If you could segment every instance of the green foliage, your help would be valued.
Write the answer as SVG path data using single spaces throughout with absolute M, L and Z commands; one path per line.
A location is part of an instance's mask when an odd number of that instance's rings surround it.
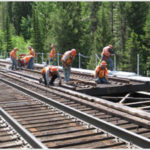
M 6 43 L 5 47 L 6 45 L 5 49 L 8 53 L 12 48 L 11 38 L 10 27 L 10 20 L 8 14 L 6 16 L 5 29 L 5 45 Z
M 128 53 L 127 57 L 128 63 L 128 70 L 133 72 L 137 72 L 136 68 L 137 62 L 137 54 L 140 53 L 140 49 L 141 49 L 140 45 L 140 41 L 138 41 L 138 35 L 133 31 L 132 30 L 130 38 L 128 39 L 126 44 L 126 48 L 128 52 L 127 55 Z
M 101 54 L 103 47 L 104 47 L 110 44 L 111 43 L 110 28 L 108 21 L 107 9 L 106 5 L 101 4 L 100 8 L 97 12 L 98 21 L 97 26 L 97 28 L 94 34 L 94 40 L 92 45 L 93 47 L 93 49 L 91 53 L 90 60 L 87 67 L 88 69 L 92 69 L 95 68 L 96 59 L 95 54 L 99 54 L 98 55 L 100 58 Z
M 95 57 L 96 51 L 94 50 L 92 50 L 91 54 L 90 59 L 87 65 L 87 69 L 91 69 L 91 70 L 95 69 L 96 65 L 96 55 Z M 98 59 L 97 63 L 99 61 Z
M 29 40 L 31 37 L 31 20 L 30 16 L 27 16 L 27 18 L 23 17 L 22 16 L 21 23 L 21 33 L 23 36 L 25 40 Z
M 13 6 L 9 7 L 9 15 L 12 21 L 12 23 L 13 23 L 16 30 L 16 34 L 19 35 L 20 35 L 21 31 L 21 23 L 22 17 L 27 18 L 27 16 L 31 16 L 32 12 L 32 6 L 31 4 L 33 3 L 29 2 L 14 2 L 11 4 L 12 3 L 8 3 L 8 7 L 10 4 Z
M 28 52 L 28 51 L 27 47 L 32 44 L 29 42 L 31 41 L 27 41 L 27 43 L 22 36 L 12 36 L 12 45 L 14 49 L 14 47 L 18 48 L 18 53 L 16 54 L 22 53 L 27 54 Z
M 32 24 L 33 22 L 32 26 L 33 30 L 32 31 L 32 40 L 33 46 L 37 53 L 38 52 L 42 52 L 43 50 L 43 46 L 42 42 L 43 42 L 41 37 L 41 33 L 39 23 L 39 17 L 38 16 L 39 12 L 36 6 L 36 2 L 34 6 L 34 8 L 32 14 L 32 22 L 33 20 Z
M 127 9 L 126 8 L 127 12 L 126 13 L 129 26 L 132 30 L 134 30 L 135 33 L 139 34 L 143 34 L 143 26 L 146 20 L 146 15 L 148 11 L 148 3 L 144 2 L 130 2 L 129 4 L 128 2 Z
M 74 48 L 76 48 L 77 52 L 90 57 L 89 59 L 86 59 L 82 67 L 91 69 L 95 69 L 96 61 L 95 54 L 97 53 L 99 57 L 103 48 L 109 44 L 114 45 L 117 57 L 117 69 L 127 71 L 136 72 L 137 60 L 137 53 L 140 53 L 140 73 L 143 75 L 149 75 L 150 47 L 150 10 L 149 12 L 150 2 L 58 2 L 0 2 L 0 46 L 1 50 L 10 52 L 14 47 L 19 47 L 19 52 L 23 53 L 27 53 L 27 45 L 32 45 L 36 52 L 40 52 L 49 53 L 51 43 L 54 43 L 57 52 L 63 54 L 67 50 Z M 78 54 L 74 61 L 73 67 L 78 67 Z
M 0 50 L 3 51 L 4 51 L 4 41 L 5 41 L 4 37 L 4 33 L 1 29 L 0 32 Z

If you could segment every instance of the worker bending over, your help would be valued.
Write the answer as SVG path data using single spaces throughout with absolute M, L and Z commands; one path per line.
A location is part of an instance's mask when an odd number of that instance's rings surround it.
M 103 60 L 110 64 L 110 69 L 112 72 L 114 67 L 113 62 L 111 58 L 111 55 L 114 54 L 113 47 L 114 46 L 111 45 L 104 47 L 102 53 L 101 52 L 102 62 Z
M 107 64 L 106 61 L 102 61 L 100 65 L 96 67 L 98 68 L 95 69 L 95 75 L 93 75 L 97 78 L 96 83 L 99 84 L 104 83 L 108 83 L 108 69 L 106 67 Z
M 31 46 L 28 46 L 29 52 L 28 55 L 32 55 L 33 57 L 32 57 L 32 60 L 30 60 L 31 62 L 29 62 L 29 65 L 32 65 L 28 67 L 33 69 L 34 68 L 34 60 L 36 56 L 35 51 Z M 32 63 L 31 63 L 32 62 Z
M 56 65 L 55 62 L 56 56 L 56 52 L 54 44 L 52 44 L 51 47 L 50 56 L 49 54 L 50 60 L 50 64 L 55 65 Z
M 14 48 L 10 53 L 10 57 L 12 62 L 12 70 L 14 70 L 14 67 L 17 71 L 17 64 L 16 57 L 16 53 L 18 50 L 18 48 Z
M 67 82 L 68 83 L 70 79 L 70 77 L 71 65 L 73 60 L 76 55 L 76 49 L 73 49 L 69 51 L 66 51 L 62 57 L 61 62 L 62 60 L 63 71 L 66 83 Z
M 59 85 L 61 85 L 61 78 L 57 67 L 55 66 L 48 66 L 44 67 L 41 71 L 42 76 L 43 76 L 45 86 L 46 85 L 55 85 L 53 84 L 56 78 L 59 78 Z M 42 82 L 42 78 L 40 78 L 39 82 L 41 83 Z M 51 76 L 51 81 L 50 79 Z
M 20 67 L 25 66 L 27 65 L 27 69 L 33 69 L 33 56 L 32 55 L 29 55 L 25 56 L 21 58 L 20 57 L 18 61 L 20 62 L 18 62 Z

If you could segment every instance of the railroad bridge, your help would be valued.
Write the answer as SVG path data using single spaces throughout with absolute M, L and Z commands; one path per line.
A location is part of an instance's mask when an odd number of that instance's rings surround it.
M 43 66 L 37 63 L 34 70 L 30 70 L 26 69 L 14 71 L 10 70 L 10 62 L 5 60 L 0 60 L 0 138 L 0 148 L 40 148 L 44 149 L 51 148 L 110 148 L 114 149 L 129 148 L 150 148 L 150 93 L 148 92 L 150 88 L 150 79 L 145 77 L 139 77 L 132 73 L 120 72 L 110 72 L 109 80 L 109 84 L 96 85 L 93 76 L 93 71 L 72 68 L 71 77 L 71 82 L 68 86 L 63 82 L 61 87 L 58 85 L 58 81 L 55 82 L 55 86 L 46 87 L 38 82 L 39 78 L 41 77 L 40 70 Z M 60 66 L 59 69 L 63 78 L 62 70 Z

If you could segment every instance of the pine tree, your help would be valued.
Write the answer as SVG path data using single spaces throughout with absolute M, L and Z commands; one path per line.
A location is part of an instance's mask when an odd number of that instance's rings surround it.
M 40 27 L 39 23 L 39 19 L 38 15 L 39 17 L 39 12 L 36 6 L 36 2 L 33 7 L 34 8 L 32 14 L 32 20 L 33 22 L 32 27 L 33 25 L 32 29 L 33 27 L 32 32 L 32 45 L 36 52 L 37 53 L 42 53 L 43 51 L 43 40 L 42 42 Z M 41 56 L 37 56 L 38 61 L 41 62 Z
M 62 2 L 64 3 L 59 3 L 58 6 L 59 10 L 57 12 L 58 18 L 53 21 L 55 22 L 53 22 L 55 26 L 53 28 L 55 35 L 57 43 L 57 46 L 59 50 L 59 52 L 63 54 L 64 52 L 73 48 L 77 49 L 77 53 L 80 52 L 81 52 L 80 45 L 80 38 L 82 35 L 82 30 L 81 32 L 82 27 L 81 14 L 81 3 L 79 2 Z M 79 59 L 75 59 L 72 65 L 77 67 L 78 61 L 78 60 Z M 77 56 L 75 57 L 77 58 Z
M 135 33 L 138 34 L 144 34 L 143 29 L 144 24 L 146 20 L 146 16 L 148 12 L 148 8 L 149 8 L 147 4 L 148 3 L 142 2 L 130 2 L 129 4 L 128 2 L 127 8 L 127 12 L 126 12 L 128 24 L 132 31 L 133 29 Z
M 128 71 L 135 72 L 137 72 L 137 54 L 141 52 L 139 51 L 141 47 L 140 46 L 140 41 L 138 39 L 138 35 L 133 31 L 132 30 L 130 38 L 127 40 L 126 47 L 128 51 L 126 55 L 127 59 L 125 60 L 127 61 L 125 65 L 127 65 Z
M 103 2 L 101 6 L 99 6 L 99 11 L 97 13 L 98 22 L 97 24 L 97 28 L 94 34 L 94 41 L 92 47 L 93 45 L 93 48 L 90 59 L 89 63 L 87 67 L 90 69 L 96 68 L 95 67 L 95 61 L 96 63 L 95 58 L 96 60 L 95 54 L 98 54 L 99 58 L 101 58 L 101 54 L 103 47 L 107 46 L 111 41 L 111 31 L 108 21 L 108 16 L 106 12 L 107 12 L 107 5 L 104 3 Z
M 5 28 L 6 26 L 5 30 L 5 34 L 6 48 L 6 52 L 10 52 L 12 49 L 11 37 L 10 30 L 10 23 L 9 16 L 7 13 L 6 17 L 6 21 Z
M 22 17 L 28 18 L 27 17 L 27 16 L 31 16 L 32 12 L 32 2 L 13 2 L 11 8 L 10 6 L 9 15 L 10 16 L 16 30 L 16 34 L 19 35 L 20 35 L 21 31 L 21 23 Z

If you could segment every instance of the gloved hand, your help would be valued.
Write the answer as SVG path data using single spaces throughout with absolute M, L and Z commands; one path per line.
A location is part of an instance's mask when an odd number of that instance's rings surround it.
M 61 80 L 59 83 L 59 86 L 61 86 Z

